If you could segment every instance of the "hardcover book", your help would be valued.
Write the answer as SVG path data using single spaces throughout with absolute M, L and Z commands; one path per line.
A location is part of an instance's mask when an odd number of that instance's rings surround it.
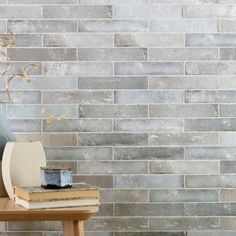
M 99 205 L 99 200 L 98 198 L 88 199 L 76 199 L 66 200 L 40 201 L 28 201 L 15 196 L 14 199 L 15 203 L 27 209 L 37 209 L 56 208 L 63 208 L 72 207 L 91 206 L 95 206 Z
M 14 195 L 23 200 L 30 201 L 42 201 L 63 200 L 71 199 L 90 198 L 99 198 L 100 196 L 100 190 L 98 187 L 94 186 L 84 183 L 80 183 L 72 186 L 72 188 L 62 189 L 44 189 L 39 186 L 31 187 L 21 187 L 15 186 L 14 189 Z

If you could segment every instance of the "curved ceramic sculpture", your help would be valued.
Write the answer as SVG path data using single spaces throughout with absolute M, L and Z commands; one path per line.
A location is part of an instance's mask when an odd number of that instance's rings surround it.
M 40 186 L 41 183 L 40 178 L 40 167 L 46 166 L 46 159 L 42 144 L 39 142 L 8 142 L 5 147 L 2 160 L 2 170 L 3 180 L 7 193 L 12 200 L 14 196 L 13 191 L 13 186 Z
M 2 159 L 2 155 L 6 144 L 8 141 L 15 141 L 15 138 L 10 129 L 6 118 L 6 105 L 4 104 L 0 104 L 0 159 Z
M 15 141 L 15 138 L 10 129 L 7 121 L 6 114 L 6 105 L 4 104 L 0 104 L 0 167 L 3 153 L 5 146 L 8 141 Z M 0 197 L 6 197 L 7 195 L 3 182 L 2 175 L 1 167 L 0 169 Z

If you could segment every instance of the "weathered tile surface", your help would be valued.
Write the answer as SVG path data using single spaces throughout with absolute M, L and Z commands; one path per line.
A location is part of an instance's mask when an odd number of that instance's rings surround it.
M 146 174 L 148 171 L 148 167 L 146 162 L 142 162 L 138 161 L 137 162 L 121 161 L 113 161 L 115 162 L 109 161 L 99 161 L 97 162 L 93 161 L 92 163 L 89 161 L 81 161 L 79 162 L 78 163 L 78 173 L 83 174 L 129 174 L 127 173 L 134 174 Z
M 118 75 L 182 75 L 184 72 L 183 63 L 177 62 L 132 62 L 126 63 L 122 62 L 118 62 L 116 63 L 115 64 L 115 74 Z
M 220 20 L 220 22 L 219 27 L 221 32 L 236 32 L 235 21 L 234 19 L 230 20 L 232 19 L 224 19 Z
M 76 175 L 78 176 L 74 176 L 73 181 L 76 183 L 85 182 L 89 184 L 97 186 L 101 188 L 113 188 L 113 176 L 111 175 Z
M 191 90 L 187 91 L 186 90 L 185 99 L 186 103 L 233 103 L 234 99 L 236 98 L 236 94 L 235 90 Z
M 148 117 L 148 106 L 146 105 L 112 105 L 106 104 L 108 105 L 83 105 L 79 106 L 79 117 L 84 118 L 133 118 L 144 117 Z
M 234 217 L 221 217 L 220 220 L 220 228 L 223 230 L 235 230 L 236 228 L 236 218 Z
M 129 202 L 133 203 L 134 202 L 148 202 L 148 191 L 146 190 L 138 190 L 128 189 L 130 190 L 122 189 L 123 190 L 115 189 L 105 189 L 107 190 L 103 190 L 101 194 L 101 201 L 103 202 L 107 202 L 118 203 L 125 202 L 125 203 Z
M 89 230 L 98 231 L 104 230 L 109 231 L 119 231 L 138 230 L 147 230 L 148 228 L 148 219 L 144 217 L 130 218 L 127 219 L 126 217 L 110 217 L 112 218 L 107 218 L 103 219 L 99 218 L 94 218 L 89 221 L 87 221 L 85 225 L 85 229 L 87 229 L 88 227 Z
M 77 137 L 76 133 L 57 133 L 59 134 L 53 133 L 44 133 L 42 137 L 42 141 L 43 145 L 48 146 L 76 146 L 77 144 Z
M 221 173 L 224 174 L 231 174 L 236 173 L 236 162 L 232 161 L 221 161 L 220 168 Z
M 100 206 L 99 212 L 98 212 L 93 216 L 99 216 L 104 217 L 113 216 L 113 204 L 108 204 L 102 203 Z
M 100 6 L 76 5 L 65 5 L 67 6 L 59 5 L 45 5 L 47 6 L 43 6 L 43 17 L 46 18 L 96 18 L 110 18 L 112 15 L 112 6 Z
M 217 49 L 196 48 L 181 48 L 177 49 L 161 48 L 151 48 L 149 51 L 149 59 L 154 61 L 159 60 L 177 61 L 188 60 L 192 61 L 197 60 L 216 60 L 218 56 L 218 52 Z
M 121 4 L 147 4 L 148 2 L 148 0 L 131 0 L 127 2 L 126 0 L 80 0 L 79 2 L 82 4 L 102 4 L 100 5 L 107 4 L 114 4 L 112 5 Z
M 219 174 L 219 163 L 215 161 L 164 161 L 152 161 L 149 165 L 150 173 L 153 174 Z
M 114 15 L 113 13 L 114 18 L 153 18 L 151 19 L 160 18 L 181 18 L 182 16 L 182 9 L 180 5 L 169 5 L 163 6 L 159 5 L 155 6 L 145 5 L 141 5 L 135 4 L 137 5 L 126 6 L 128 5 L 116 5 L 114 8 Z
M 222 48 L 224 49 L 220 49 L 220 59 L 223 60 L 234 60 L 236 59 L 235 54 L 236 52 L 234 48 Z
M 218 147 L 219 146 L 215 146 L 213 147 L 187 147 L 185 150 L 185 158 L 191 160 L 235 160 L 236 158 L 236 153 L 235 155 L 236 149 L 235 147 L 224 146 Z
M 77 0 L 41 0 L 43 4 L 76 4 L 77 2 Z M 13 1 L 15 0 L 11 0 Z
M 14 61 L 71 61 L 76 60 L 77 56 L 76 53 L 76 49 L 49 49 L 27 48 L 28 49 L 20 48 L 14 49 L 12 48 L 8 49 L 8 54 L 10 58 Z
M 58 168 L 64 167 L 69 168 L 71 169 L 73 174 L 76 174 L 77 172 L 77 166 L 75 161 L 68 161 L 64 162 L 56 161 L 47 161 L 47 165 L 53 167 L 60 167 Z
M 113 102 L 113 95 L 111 91 L 84 91 L 80 91 L 74 90 L 76 91 L 71 91 L 65 92 L 67 91 L 61 91 L 63 92 L 57 91 L 53 92 L 49 91 L 43 93 L 43 102 L 46 104 L 109 104 Z
M 12 231 L 48 231 L 57 231 L 61 230 L 61 226 L 59 222 L 48 221 L 46 222 L 38 222 L 40 221 L 30 222 L 31 223 L 24 221 L 22 222 L 10 222 L 9 225 L 9 229 Z
M 26 67 L 24 66 L 31 64 L 28 62 L 12 62 L 11 65 L 11 70 L 8 70 L 8 76 L 11 75 L 13 75 L 22 71 L 22 68 Z M 41 75 L 42 73 L 42 62 L 34 62 L 35 67 L 33 68 L 28 68 L 28 75 Z M 2 70 L 7 69 L 5 68 L 9 65 L 4 61 L 5 62 L 0 62 L 0 69 Z
M 189 175 L 185 177 L 185 183 L 187 188 L 235 188 L 236 186 L 236 176 L 234 175 L 209 175 L 205 176 L 197 175 Z
M 207 19 L 201 20 L 203 19 L 163 19 L 165 20 L 162 19 L 158 20 L 151 20 L 150 23 L 150 31 L 153 32 L 177 32 L 196 33 L 194 32 L 202 33 L 209 32 L 209 33 L 213 32 L 217 32 L 218 30 L 217 20 Z
M 81 48 L 83 49 L 78 49 L 78 60 L 81 61 L 143 61 L 147 60 L 147 50 L 145 49 L 125 48 L 117 48 L 97 49 L 89 49 Z
M 104 120 L 92 119 L 79 119 L 81 120 L 76 119 L 70 120 L 72 119 L 67 119 L 63 121 L 55 121 L 49 125 L 47 121 L 44 121 L 43 126 L 44 131 L 47 132 L 102 132 L 106 131 L 107 132 L 112 131 L 112 120 L 107 120 L 109 119 Z
M 6 105 L 10 127 L 19 141 L 41 141 L 44 145 L 48 166 L 67 166 L 73 169 L 73 183 L 85 182 L 99 186 L 101 190 L 101 204 L 99 212 L 85 224 L 86 236 L 236 236 L 236 230 L 236 99 L 236 0 L 0 0 L 0 39 L 6 36 L 15 37 L 16 42 L 13 47 L 1 48 L 12 59 L 12 67 L 5 79 L 16 73 L 22 72 L 22 68 L 30 63 L 37 64 L 37 69 L 28 71 L 32 82 L 27 83 L 17 76 L 9 83 L 13 102 Z M 57 222 L 1 222 L 0 227 L 0 235 L 23 236 L 62 236 L 62 226 Z M 0 79 L 0 102 L 8 96 L 5 91 L 6 85 L 4 79 Z M 0 54 L 0 74 L 8 65 L 6 57 Z
M 184 215 L 184 205 L 179 203 L 152 203 L 150 204 L 116 204 L 115 207 L 115 215 L 118 216 L 180 216 Z
M 9 0 L 8 3 L 9 4 L 14 4 L 12 5 L 17 4 L 31 4 L 29 5 L 34 4 L 41 4 L 42 2 L 42 0 Z M 5 2 L 7 2 L 6 0 Z
M 44 47 L 80 47 L 78 48 L 94 47 L 98 48 L 102 47 L 112 47 L 113 45 L 113 36 L 108 34 L 80 34 L 72 33 L 74 34 L 66 33 L 68 34 L 59 33 L 57 34 L 47 34 L 43 35 L 43 39 Z
M 180 132 L 181 133 L 175 132 L 171 133 L 151 133 L 149 136 L 149 145 L 154 146 L 161 146 L 166 145 L 175 146 L 188 145 L 192 146 L 201 145 L 217 145 L 218 143 L 218 134 L 216 133 L 205 133 L 197 132 L 199 133 L 189 132 L 186 133 Z
M 185 130 L 188 131 L 235 131 L 236 127 L 236 120 L 233 118 L 221 118 L 211 119 L 205 118 L 203 119 L 186 119 L 185 122 Z
M 185 205 L 186 215 L 197 216 L 235 216 L 236 212 L 236 204 L 234 203 L 188 203 Z
M 176 104 L 170 105 L 164 105 L 160 104 L 162 105 L 150 105 L 149 108 L 149 116 L 152 117 L 202 117 L 217 117 L 218 115 L 218 106 L 214 104 L 183 104 L 174 105 Z
M 40 18 L 41 16 L 41 10 L 40 6 L 0 6 L 0 13 L 1 11 L 0 19 L 17 19 L 21 18 L 25 19 L 30 18 Z
M 181 147 L 118 147 L 114 149 L 114 156 L 116 160 L 153 160 L 157 159 L 164 160 L 174 160 L 183 159 L 184 157 L 184 149 Z
M 11 131 L 16 132 L 40 132 L 41 130 L 41 124 L 40 120 L 24 119 L 11 119 L 10 118 L 9 123 L 11 127 Z
M 126 90 L 122 90 L 118 91 L 115 91 L 114 99 L 116 104 L 135 104 L 164 103 L 183 103 L 184 101 L 184 95 L 182 91 L 155 90 L 134 90 L 130 91 Z
M 158 175 L 151 175 L 147 176 L 135 175 L 124 175 L 122 176 L 116 176 L 114 180 L 114 186 L 117 188 L 182 188 L 183 186 L 183 176 L 175 175 L 164 175 L 166 176 Z
M 78 141 L 80 146 L 136 146 L 138 145 L 143 146 L 147 145 L 148 141 L 148 135 L 145 133 L 111 133 L 93 134 L 89 134 L 81 133 L 78 138 L 79 139 Z
M 220 5 L 196 5 L 186 6 L 185 9 L 185 16 L 189 18 L 219 18 L 232 18 L 236 16 L 236 10 L 234 5 L 222 5 L 218 4 Z
M 234 146 L 236 142 L 236 133 L 234 132 L 222 132 L 220 135 L 220 143 L 223 145 L 230 146 Z
M 143 119 L 134 119 L 136 120 L 130 119 L 116 119 L 115 122 L 114 127 L 115 131 L 122 131 L 129 132 L 127 131 L 133 132 L 137 131 L 138 132 L 148 132 L 167 131 L 179 131 L 183 130 L 183 124 L 182 120 L 173 119 L 167 120 L 169 119 L 151 119 L 147 120 Z
M 64 32 L 62 33 L 69 32 L 76 32 L 77 30 L 77 25 L 75 20 L 65 20 L 67 21 L 61 20 L 9 20 L 8 23 L 8 29 L 7 27 L 8 32 L 19 33 L 55 33 Z
M 221 105 L 220 108 L 220 115 L 223 117 L 234 117 L 236 113 L 236 106 L 233 104 L 224 104 L 226 105 Z
M 22 83 L 22 80 L 16 79 L 11 81 L 11 88 L 15 90 L 58 90 L 62 89 L 66 90 L 70 90 L 78 86 L 78 81 L 77 77 L 73 76 L 68 77 L 62 76 L 47 76 L 31 75 L 31 83 Z M 5 82 L 3 79 L 0 83 L 0 87 L 1 89 L 5 89 Z
M 235 233 L 235 231 L 226 231 L 219 230 L 215 231 L 188 231 L 188 236 L 212 236 L 214 235 L 217 236 L 215 235 L 220 236 L 233 236 Z
M 236 189 L 221 189 L 220 192 L 220 200 L 223 202 L 235 202 L 236 200 Z
M 219 88 L 224 89 L 232 89 L 236 87 L 235 80 L 234 81 L 235 76 L 220 76 L 219 79 Z
M 212 34 L 204 33 L 196 34 L 198 33 L 195 33 L 191 34 L 186 34 L 186 46 L 193 47 L 202 47 L 200 46 L 209 47 L 234 47 L 235 45 L 236 34 L 234 33 L 218 33 Z
M 15 91 L 11 93 L 11 96 L 14 103 L 21 104 L 36 104 L 40 103 L 41 99 L 41 92 L 39 91 Z M 2 90 L 0 93 L 0 99 L 3 100 L 7 99 L 6 93 Z
M 78 31 L 81 32 L 111 32 L 109 33 L 116 32 L 144 32 L 148 31 L 148 21 L 146 20 L 81 20 L 79 21 L 78 22 Z
M 56 63 L 56 62 L 49 62 L 44 64 L 44 66 L 43 71 L 45 75 L 55 75 L 53 76 L 60 75 L 74 75 L 81 76 L 110 75 L 112 74 L 112 63 L 108 62 L 70 62 L 72 63 L 60 62 Z
M 176 189 L 170 190 L 161 189 L 159 190 L 150 190 L 150 201 L 153 202 L 216 202 L 220 199 L 219 198 L 218 190 L 198 189 Z
M 0 20 L 0 32 L 2 33 L 6 33 L 7 28 L 6 23 L 6 21 L 2 20 Z
M 46 119 L 47 117 L 52 115 L 57 117 L 60 116 L 64 115 L 68 118 L 76 118 L 77 116 L 77 107 L 73 105 L 46 105 L 20 104 L 22 105 L 16 104 L 9 104 L 7 108 L 7 113 L 8 117 L 12 119 L 23 118 L 31 119 L 35 118 L 37 119 L 42 118 Z
M 184 232 L 117 232 L 113 234 L 115 235 L 113 236 L 184 236 Z
M 91 76 L 83 77 L 80 76 L 78 82 L 79 80 L 79 88 L 82 89 L 147 89 L 148 87 L 148 77 L 146 76 L 102 76 L 96 77 Z
M 207 217 L 209 218 L 203 217 L 190 217 L 166 218 L 162 217 L 164 218 L 151 218 L 150 221 L 150 228 L 153 230 L 203 230 L 208 230 L 219 229 L 219 219 L 215 217 Z
M 42 35 L 38 34 L 18 34 L 16 35 L 15 36 L 15 46 L 18 47 L 42 47 Z M 10 34 L 6 34 L 6 36 L 8 35 Z
M 225 61 L 227 62 L 190 62 L 186 63 L 186 74 L 191 75 L 234 75 L 236 72 L 236 63 L 234 62 L 229 62 Z
M 115 34 L 114 37 L 114 42 L 116 47 L 176 47 L 180 47 L 184 46 L 184 38 L 182 34 L 171 34 L 141 33 L 132 34 L 126 33 L 122 33 L 124 34 Z
M 36 233 L 32 232 L 33 233 L 27 232 L 22 232 L 24 233 L 16 232 L 18 233 L 10 232 L 1 232 L 0 235 L 3 236 L 41 236 L 43 235 L 39 232 L 34 232 Z
M 216 76 L 153 76 L 149 78 L 149 87 L 153 89 L 213 89 L 217 89 L 218 87 L 218 77 Z
M 111 160 L 112 158 L 112 148 L 106 147 L 56 147 L 58 148 L 52 147 L 48 147 L 44 149 L 48 160 L 98 160 Z

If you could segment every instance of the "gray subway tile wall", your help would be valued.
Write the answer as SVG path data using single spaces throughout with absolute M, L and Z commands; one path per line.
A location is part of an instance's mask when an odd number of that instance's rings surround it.
M 59 166 L 66 165 L 72 168 L 74 182 L 86 182 L 102 187 L 100 212 L 85 224 L 86 236 L 236 236 L 236 52 L 236 0 L 0 0 L 0 35 L 15 34 L 16 42 L 15 46 L 5 50 L 12 60 L 12 73 L 28 63 L 32 62 L 38 66 L 32 73 L 32 84 L 26 84 L 17 79 L 12 82 L 11 86 L 14 103 L 7 106 L 8 118 L 12 130 L 21 141 L 38 140 L 43 143 L 49 165 Z M 60 222 L 10 222 L 0 224 L 0 235 L 19 236 L 62 236 Z M 58 117 L 65 116 L 65 120 L 47 124 L 46 118 L 51 115 Z M 5 98 L 4 83 L 0 80 L 0 99 Z M 0 70 L 6 67 L 5 57 L 0 57 Z

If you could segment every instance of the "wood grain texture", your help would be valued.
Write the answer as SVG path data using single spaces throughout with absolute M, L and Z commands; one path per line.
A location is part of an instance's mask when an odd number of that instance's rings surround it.
M 28 210 L 21 207 L 17 205 L 12 201 L 8 198 L 0 198 L 0 221 L 83 221 L 89 219 L 94 213 L 98 212 L 98 207 L 96 206 L 85 207 L 69 208 L 46 209 L 34 210 Z
M 63 228 L 64 236 L 72 236 L 70 235 L 79 236 L 84 236 L 84 230 L 83 221 L 66 221 L 62 222 L 62 224 Z

